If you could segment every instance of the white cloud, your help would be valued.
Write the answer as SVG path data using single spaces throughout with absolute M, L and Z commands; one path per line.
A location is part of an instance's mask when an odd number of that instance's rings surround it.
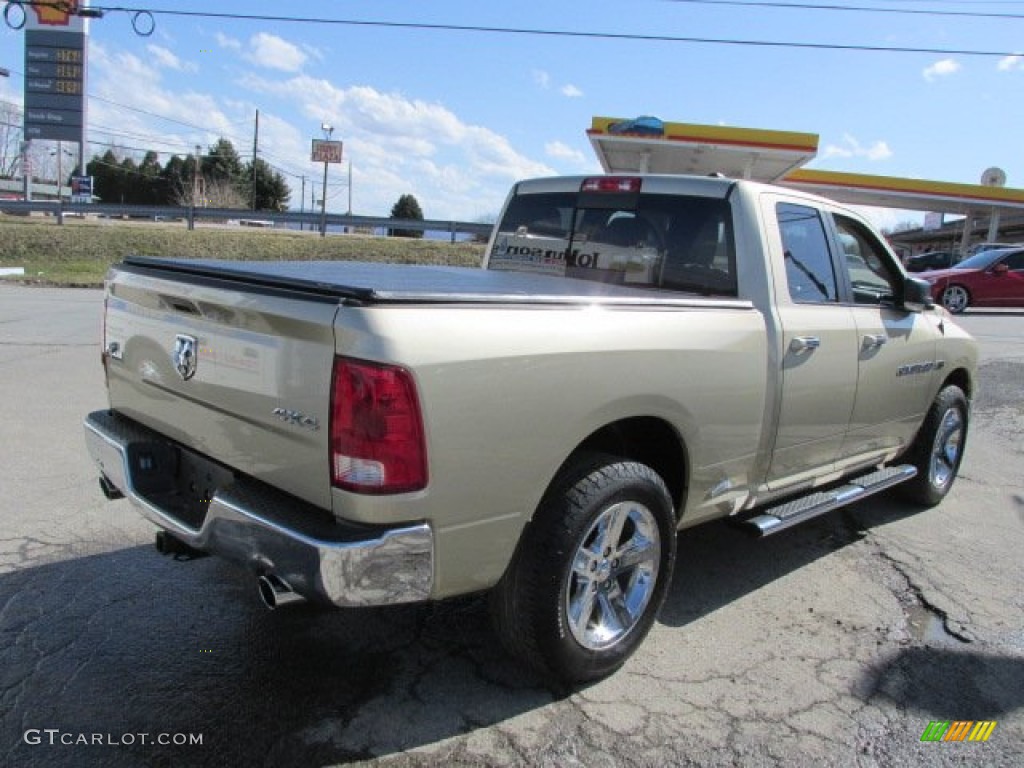
M 465 122 L 445 106 L 365 86 L 340 87 L 328 81 L 304 75 L 279 80 L 249 73 L 237 82 L 248 91 L 272 95 L 290 104 L 291 113 L 299 115 L 308 136 L 318 135 L 317 127 L 325 120 L 335 126 L 334 138 L 345 142 L 345 156 L 353 161 L 355 208 L 361 212 L 385 214 L 401 194 L 412 193 L 421 201 L 428 217 L 473 219 L 497 211 L 513 180 L 554 174 L 554 169 L 519 152 L 508 138 L 486 127 Z M 308 146 L 292 159 L 292 168 L 308 168 Z
M 564 162 L 582 168 L 589 168 L 592 164 L 590 157 L 579 150 L 575 149 L 560 141 L 553 141 L 545 144 L 545 151 L 546 155 L 554 160 Z
M 1006 56 L 999 61 L 997 66 L 999 71 L 1007 71 L 1020 70 L 1024 71 L 1024 55 L 1017 54 L 1017 55 Z
M 522 178 L 555 174 L 554 166 L 577 172 L 576 162 L 586 158 L 568 146 L 550 145 L 551 154 L 535 158 L 517 148 L 508 137 L 489 127 L 467 121 L 443 104 L 364 86 L 345 86 L 303 74 L 290 75 L 252 68 L 236 80 L 229 96 L 203 91 L 202 80 L 181 89 L 155 61 L 94 44 L 91 48 L 92 86 L 97 97 L 90 108 L 91 135 L 97 142 L 89 149 L 100 154 L 107 148 L 99 142 L 159 151 L 163 163 L 172 154 L 186 155 L 198 144 L 205 148 L 222 136 L 230 139 L 244 159 L 251 149 L 253 112 L 260 106 L 260 156 L 285 173 L 294 207 L 309 206 L 311 184 L 318 189 L 324 168 L 310 162 L 310 138 L 321 138 L 320 124 L 327 121 L 336 127 L 332 138 L 344 141 L 344 159 L 352 162 L 353 209 L 359 214 L 386 215 L 401 194 L 414 193 L 429 218 L 475 220 L 497 214 L 512 182 Z M 331 166 L 328 184 L 328 210 L 347 209 L 347 168 Z M 305 201 L 301 200 L 303 175 L 307 178 Z M 179 122 L 156 119 L 157 114 Z
M 277 36 L 266 33 L 260 33 L 251 37 L 249 43 L 249 51 L 244 55 L 248 61 L 263 67 L 289 72 L 299 72 L 309 57 L 299 47 Z
M 324 53 L 321 49 L 309 44 L 302 44 L 302 50 L 310 57 L 320 62 L 325 61 L 326 57 Z
M 578 160 L 582 161 L 584 157 L 583 153 L 578 150 L 572 148 L 560 141 L 553 141 L 545 144 L 545 151 L 547 155 L 553 158 L 559 159 Z
M 934 63 L 923 70 L 922 74 L 925 80 L 932 82 L 938 77 L 942 77 L 952 75 L 961 69 L 961 65 L 956 61 L 952 59 L 944 59 Z
M 547 71 L 541 70 L 532 70 L 531 75 L 534 82 L 539 88 L 545 90 L 551 89 L 552 84 L 552 77 Z M 583 91 L 573 84 L 569 83 L 559 87 L 559 92 L 563 95 L 569 98 L 578 98 L 584 96 Z
M 862 158 L 871 161 L 880 161 L 890 158 L 893 154 L 887 143 L 882 140 L 878 140 L 868 146 L 863 146 L 856 138 L 849 134 L 844 134 L 841 143 L 826 145 L 823 155 L 826 159 L 835 157 L 844 158 Z
M 157 65 L 167 69 L 177 70 L 176 71 L 193 73 L 198 71 L 198 67 L 192 62 L 184 62 L 170 50 L 154 44 L 151 44 L 146 47 L 152 57 L 152 59 Z
M 97 98 L 90 101 L 90 135 L 99 142 L 108 142 L 158 151 L 164 160 L 171 154 L 187 155 L 195 144 L 208 145 L 219 136 L 233 137 L 239 120 L 246 117 L 252 110 L 225 112 L 224 105 L 211 95 L 188 90 L 177 92 L 168 89 L 162 82 L 161 71 L 150 66 L 134 55 L 123 52 L 112 53 L 99 43 L 91 43 L 90 50 L 91 85 Z M 107 148 L 98 143 L 90 147 L 91 152 L 102 154 Z M 147 113 L 164 116 L 178 122 L 156 121 Z
M 242 43 L 238 39 L 230 37 L 217 31 L 216 36 L 217 43 L 222 47 L 230 50 L 241 51 L 242 47 Z

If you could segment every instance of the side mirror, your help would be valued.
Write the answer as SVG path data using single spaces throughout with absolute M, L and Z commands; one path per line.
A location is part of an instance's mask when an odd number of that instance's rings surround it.
M 903 290 L 902 305 L 906 310 L 919 312 L 924 310 L 934 308 L 934 303 L 931 293 L 931 284 L 925 280 L 918 278 L 908 277 L 904 283 Z
M 1009 265 L 1004 262 L 997 264 L 992 268 L 992 273 L 997 275 L 1001 275 L 1006 274 L 1009 270 Z

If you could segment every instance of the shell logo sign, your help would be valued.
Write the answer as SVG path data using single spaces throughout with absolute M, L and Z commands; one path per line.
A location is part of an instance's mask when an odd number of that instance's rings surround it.
M 43 4 L 31 3 L 30 7 L 33 13 L 37 17 L 39 25 L 47 27 L 70 27 L 71 19 L 77 15 L 80 4 L 79 0 L 64 0 L 62 1 Z

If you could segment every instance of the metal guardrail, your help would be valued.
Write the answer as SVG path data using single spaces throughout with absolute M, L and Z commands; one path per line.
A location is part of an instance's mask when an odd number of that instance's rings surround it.
M 130 218 L 156 220 L 183 220 L 191 230 L 198 220 L 237 221 L 243 225 L 260 226 L 269 221 L 275 226 L 282 224 L 309 224 L 311 230 L 319 231 L 322 215 L 318 212 L 277 212 L 216 208 L 198 208 L 163 206 L 145 206 L 93 203 L 59 203 L 55 201 L 16 201 L 0 200 L 0 211 L 13 214 L 28 214 L 34 212 L 43 212 L 56 216 L 61 224 L 65 215 L 95 215 L 113 218 Z M 448 233 L 454 243 L 460 234 L 479 236 L 490 236 L 492 224 L 439 220 L 410 220 L 328 213 L 325 218 L 327 226 L 382 230 L 405 230 Z

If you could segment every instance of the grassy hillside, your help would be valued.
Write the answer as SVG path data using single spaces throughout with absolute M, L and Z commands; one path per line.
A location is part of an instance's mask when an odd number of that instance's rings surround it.
M 479 265 L 484 246 L 478 244 L 349 235 L 320 238 L 315 233 L 228 227 L 202 227 L 190 232 L 182 223 L 127 222 L 107 219 L 66 219 L 62 227 L 50 218 L 12 217 L 0 214 L 0 267 L 24 267 L 25 277 L 0 279 L 58 285 L 99 286 L 109 266 L 130 254 L 169 257 L 263 260 L 353 260 L 470 266 Z

